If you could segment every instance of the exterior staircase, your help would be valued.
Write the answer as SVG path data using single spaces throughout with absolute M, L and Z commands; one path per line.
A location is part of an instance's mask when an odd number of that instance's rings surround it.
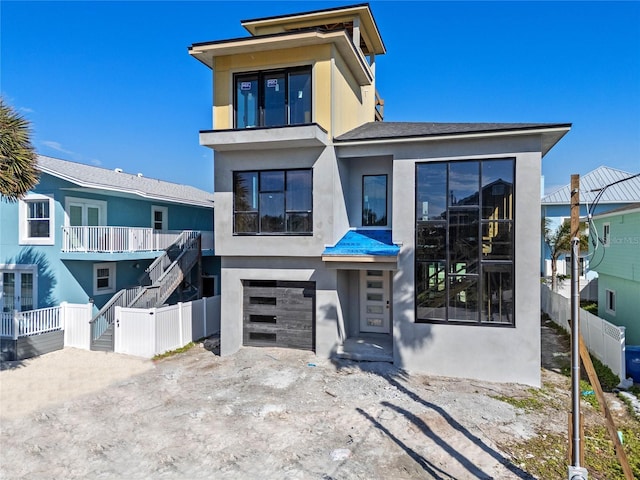
M 187 231 L 181 233 L 177 240 L 162 253 L 145 271 L 143 275 L 139 280 L 140 286 L 118 291 L 91 320 L 91 350 L 104 351 L 114 351 L 114 331 L 115 307 L 140 308 L 146 309 L 161 306 L 181 284 L 195 265 L 199 262 L 201 249 L 201 232 Z M 196 295 L 200 292 L 198 288 Z

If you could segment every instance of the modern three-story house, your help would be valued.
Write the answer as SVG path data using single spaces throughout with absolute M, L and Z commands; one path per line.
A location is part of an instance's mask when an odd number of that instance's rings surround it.
M 383 104 L 376 86 L 376 58 L 387 51 L 368 4 L 242 21 L 250 36 L 191 44 L 188 53 L 213 71 L 213 129 L 200 132 L 200 144 L 215 150 L 215 253 L 221 257 L 221 354 L 232 354 L 244 345 L 266 345 L 309 349 L 324 357 L 338 356 L 391 361 L 407 370 L 499 381 L 514 381 L 536 385 L 540 383 L 539 256 L 540 175 L 542 157 L 570 130 L 570 124 L 500 123 L 403 123 L 383 121 Z

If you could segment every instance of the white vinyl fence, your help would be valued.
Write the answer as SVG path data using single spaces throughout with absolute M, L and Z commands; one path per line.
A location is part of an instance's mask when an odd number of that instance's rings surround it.
M 84 325 L 88 328 L 91 317 L 92 304 L 72 304 L 63 301 L 59 306 L 20 312 L 0 313 L 0 336 L 15 339 L 26 336 L 30 336 L 60 330 L 65 330 L 65 346 L 76 346 L 89 349 L 88 338 L 85 346 L 75 345 L 76 340 L 69 335 L 69 345 L 67 341 L 67 334 L 69 330 L 77 331 L 79 326 Z
M 179 348 L 195 340 L 209 336 L 220 331 L 220 296 L 216 296 L 185 303 L 163 307 L 146 309 L 136 309 L 120 307 L 116 307 L 114 338 L 114 352 L 150 358 L 156 355 Z
M 590 353 L 607 366 L 622 380 L 626 380 L 625 353 L 625 327 L 619 327 L 580 308 L 580 330 L 586 346 Z M 541 285 L 541 309 L 550 316 L 553 321 L 569 332 L 570 328 L 569 321 L 571 317 L 571 300 L 553 291 L 546 285 Z

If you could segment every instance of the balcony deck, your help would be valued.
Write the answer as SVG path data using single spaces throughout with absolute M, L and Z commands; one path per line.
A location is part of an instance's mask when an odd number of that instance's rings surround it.
M 64 226 L 62 230 L 62 253 L 64 259 L 73 259 L 96 260 L 104 259 L 106 254 L 110 257 L 114 254 L 119 254 L 117 259 L 136 258 L 155 258 L 175 241 L 183 231 L 160 231 L 144 227 L 98 226 Z M 212 251 L 214 247 L 212 231 L 202 231 L 202 251 Z

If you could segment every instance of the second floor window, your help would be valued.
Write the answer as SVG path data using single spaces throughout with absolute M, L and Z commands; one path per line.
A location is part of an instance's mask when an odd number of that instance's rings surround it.
M 387 175 L 363 175 L 362 191 L 363 195 L 362 202 L 362 226 L 387 226 Z
M 235 76 L 235 128 L 244 128 L 278 126 L 311 123 L 311 67 L 303 67 L 263 72 L 243 73 Z
M 19 202 L 19 244 L 24 245 L 53 245 L 55 241 L 54 215 L 55 211 L 53 197 L 39 194 L 29 194 Z
M 275 170 L 234 172 L 234 234 L 311 234 L 313 230 L 312 205 L 312 169 L 297 169 L 295 170 Z

